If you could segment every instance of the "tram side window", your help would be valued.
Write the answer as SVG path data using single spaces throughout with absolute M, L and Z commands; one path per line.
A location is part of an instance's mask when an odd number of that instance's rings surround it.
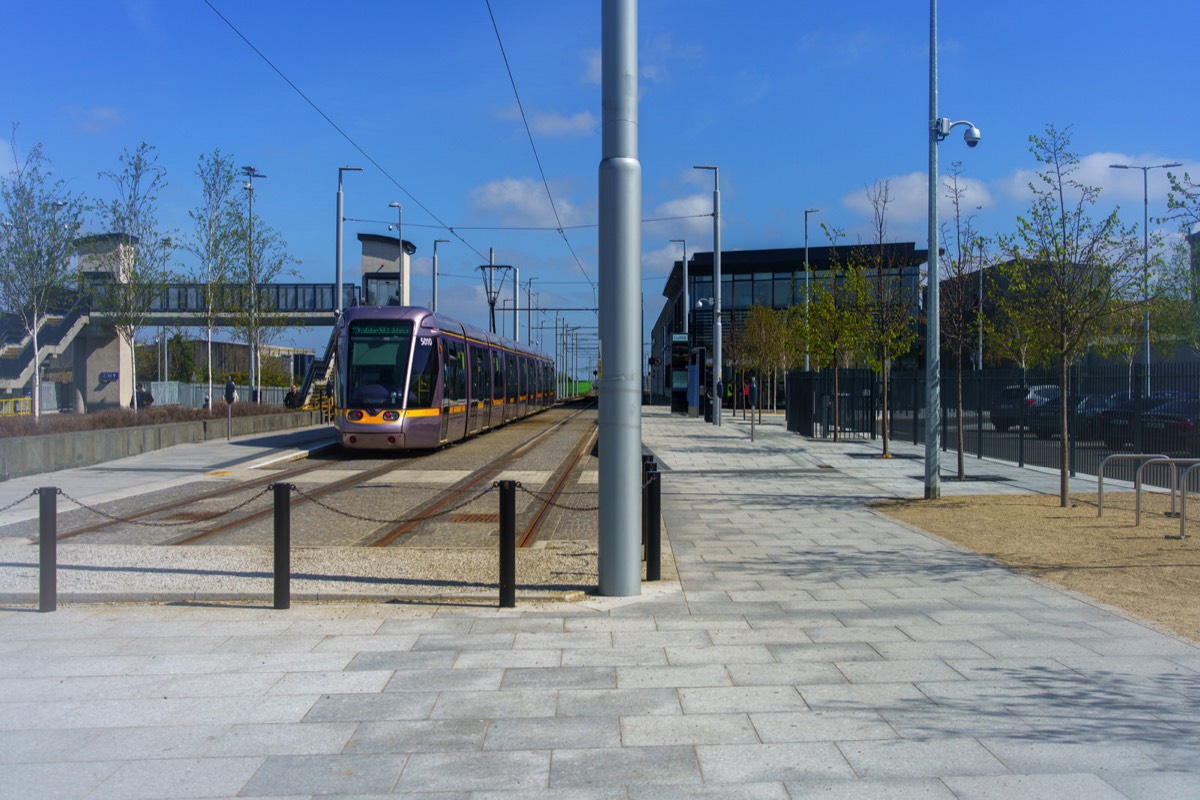
M 440 339 L 419 336 L 414 356 L 408 396 L 407 408 L 428 408 L 433 405 L 434 393 L 440 367 L 439 362 Z
M 487 353 L 483 348 L 476 346 L 469 347 L 472 372 L 471 382 L 472 390 L 470 401 L 475 402 L 480 401 L 490 396 L 489 381 L 490 375 L 487 364 Z
M 507 403 L 514 403 L 517 401 L 518 389 L 518 385 L 516 357 L 512 354 L 505 354 L 506 377 Z
M 443 400 L 444 404 L 459 403 L 466 401 L 466 374 L 464 344 L 454 340 L 447 340 L 444 355 L 444 377 Z
M 502 355 L 499 351 L 492 351 L 493 367 L 492 396 L 494 402 L 503 402 L 504 398 L 504 377 Z

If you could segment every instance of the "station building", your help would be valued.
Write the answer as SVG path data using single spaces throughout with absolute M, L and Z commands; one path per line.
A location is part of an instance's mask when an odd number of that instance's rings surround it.
M 808 247 L 807 283 L 805 265 L 805 247 L 721 252 L 721 296 L 723 340 L 744 323 L 751 305 L 760 305 L 780 310 L 804 304 L 807 293 L 828 282 L 835 273 L 836 265 L 853 258 L 860 263 L 874 264 L 877 257 L 890 275 L 899 274 L 904 295 L 912 298 L 915 312 L 920 306 L 920 267 L 927 262 L 927 250 L 917 250 L 914 243 L 885 243 L 881 254 L 875 245 L 845 245 L 837 247 Z M 713 312 L 709 302 L 713 296 L 713 253 L 697 252 L 687 262 L 688 302 L 691 308 L 685 308 L 683 288 L 684 265 L 681 260 L 674 263 L 663 290 L 666 302 L 652 329 L 649 373 L 649 391 L 652 402 L 670 402 L 672 390 L 672 347 L 678 348 L 685 342 L 688 353 L 703 352 L 711 370 L 713 322 Z M 726 380 L 731 376 L 727 357 L 723 357 Z M 685 313 L 688 317 L 686 338 L 684 322 Z

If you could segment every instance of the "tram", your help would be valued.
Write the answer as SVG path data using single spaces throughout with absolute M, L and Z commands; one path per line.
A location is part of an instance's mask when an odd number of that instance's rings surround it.
M 339 430 L 343 447 L 354 449 L 399 450 L 436 449 L 548 408 L 555 400 L 555 375 L 553 359 L 522 345 L 419 307 L 387 306 L 358 306 L 346 309 L 337 325 L 337 379 L 335 383 L 335 426 Z

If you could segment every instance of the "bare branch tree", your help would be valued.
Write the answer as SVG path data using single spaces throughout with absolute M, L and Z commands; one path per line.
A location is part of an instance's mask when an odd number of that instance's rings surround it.
M 65 302 L 62 291 L 69 285 L 72 274 L 70 262 L 82 223 L 84 200 L 66 191 L 62 181 L 53 181 L 49 161 L 44 155 L 40 143 L 23 159 L 18 154 L 15 124 L 12 130 L 11 145 L 14 168 L 9 177 L 0 181 L 0 194 L 4 207 L 0 222 L 0 309 L 18 318 L 31 343 L 33 360 L 31 401 L 33 418 L 40 418 L 42 352 L 38 335 L 52 306 Z

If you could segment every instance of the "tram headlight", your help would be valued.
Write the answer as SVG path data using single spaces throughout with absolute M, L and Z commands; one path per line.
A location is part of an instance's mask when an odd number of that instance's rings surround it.
M 382 413 L 382 419 L 385 421 L 395 421 L 399 419 L 399 412 L 394 410 L 387 410 Z
M 352 421 L 358 421 L 363 419 L 364 415 L 363 411 L 358 409 L 352 409 L 347 412 L 346 416 L 347 420 Z

